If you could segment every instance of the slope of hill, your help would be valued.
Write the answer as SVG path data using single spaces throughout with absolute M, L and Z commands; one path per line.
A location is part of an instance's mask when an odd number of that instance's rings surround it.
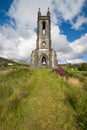
M 87 128 L 87 87 L 85 84 L 87 80 L 84 78 L 87 78 L 82 76 L 79 78 L 83 78 L 83 82 L 82 83 L 79 79 L 72 77 L 66 77 L 68 78 L 61 77 L 52 72 L 52 70 L 46 69 L 37 69 L 19 68 L 16 70 L 11 70 L 7 71 L 4 73 L 2 73 L 2 77 L 0 74 L 0 130 L 82 130 L 86 130 Z
M 13 66 L 30 66 L 28 64 L 24 63 L 18 62 L 11 60 L 1 57 L 0 58 L 0 67 L 4 67 Z
M 17 63 L 17 62 L 11 60 L 1 57 L 0 58 L 0 62 L 3 62 L 10 63 L 8 62 Z

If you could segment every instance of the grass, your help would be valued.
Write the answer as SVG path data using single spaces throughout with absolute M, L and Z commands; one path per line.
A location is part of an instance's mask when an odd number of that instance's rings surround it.
M 3 72 L 1 72 L 0 79 L 0 130 L 86 130 L 87 128 L 87 93 L 86 89 L 83 89 L 87 86 L 85 85 L 86 81 L 85 77 L 80 73 L 78 74 L 84 78 L 83 83 L 80 79 L 76 74 L 74 71 L 72 75 L 75 75 L 75 77 L 73 76 L 66 78 L 59 76 L 52 72 L 52 70 L 48 69 L 30 69 L 26 67 L 27 68 L 18 68 L 15 70 L 11 70 Z

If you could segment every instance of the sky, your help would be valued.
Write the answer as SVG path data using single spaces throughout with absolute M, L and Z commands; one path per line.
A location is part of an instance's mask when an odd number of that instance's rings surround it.
M 37 27 L 37 16 L 38 8 L 40 8 L 41 12 L 42 15 L 46 15 L 49 6 L 50 10 L 51 16 L 51 32 L 52 48 L 56 51 L 57 55 L 58 62 L 59 64 L 72 63 L 72 64 L 77 63 L 87 62 L 87 0 L 31 0 L 0 0 L 0 57 L 11 59 L 16 61 L 20 61 L 29 63 L 31 59 L 31 53 L 36 47 L 37 32 L 36 34 Z

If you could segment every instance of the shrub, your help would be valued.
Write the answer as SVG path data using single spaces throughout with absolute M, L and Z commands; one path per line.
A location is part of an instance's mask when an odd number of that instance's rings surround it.
M 67 70 L 66 72 L 63 68 L 56 68 L 54 71 L 55 73 L 61 75 L 61 76 L 65 76 L 66 78 L 67 74 Z
M 83 71 L 87 71 L 87 63 L 82 63 L 81 66 L 78 67 L 78 70 Z

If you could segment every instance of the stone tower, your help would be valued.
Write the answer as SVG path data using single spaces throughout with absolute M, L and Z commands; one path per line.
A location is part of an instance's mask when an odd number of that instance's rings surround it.
M 51 25 L 50 14 L 49 7 L 46 15 L 47 16 L 42 16 L 40 11 L 40 7 L 38 13 L 37 28 L 37 38 L 36 45 L 36 49 L 32 51 L 31 58 L 30 67 L 35 68 L 40 68 L 44 67 L 53 68 L 57 67 L 57 57 L 56 53 L 51 47 Z

